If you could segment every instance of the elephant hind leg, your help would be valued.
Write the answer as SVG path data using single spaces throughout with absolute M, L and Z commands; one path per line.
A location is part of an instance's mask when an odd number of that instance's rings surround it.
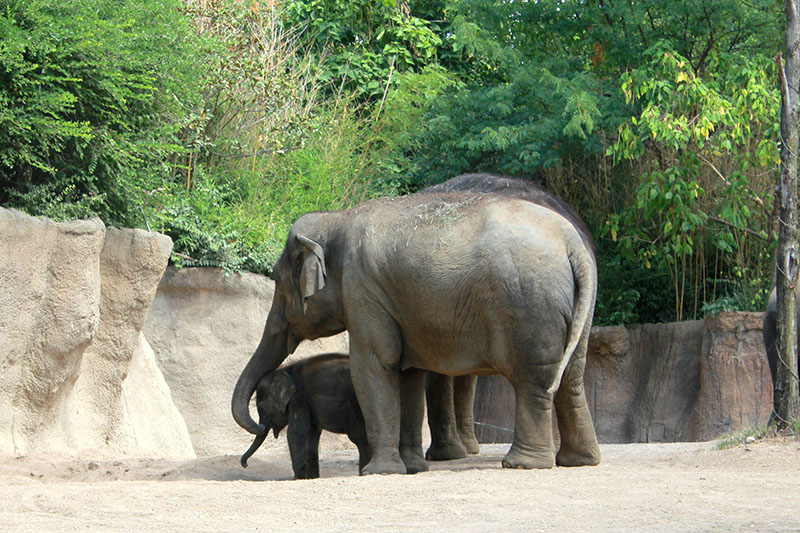
M 502 466 L 506 468 L 539 469 L 553 468 L 554 464 L 554 454 L 552 428 L 552 397 L 544 388 L 526 384 L 515 384 L 516 405 L 514 438 L 511 448 L 502 461 Z
M 558 466 L 593 466 L 599 464 L 601 457 L 599 446 L 586 399 L 583 378 L 585 363 L 585 355 L 572 360 L 567 368 L 554 400 L 558 421 L 558 428 L 561 439 L 561 444 L 556 459 Z

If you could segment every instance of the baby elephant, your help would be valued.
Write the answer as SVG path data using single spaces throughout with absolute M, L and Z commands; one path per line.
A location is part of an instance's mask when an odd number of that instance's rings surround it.
M 262 378 L 257 387 L 256 404 L 261 423 L 268 429 L 265 434 L 256 436 L 254 442 L 241 458 L 242 467 L 247 467 L 247 460 L 262 445 L 271 427 L 276 438 L 281 430 L 288 425 L 287 435 L 294 474 L 297 479 L 319 478 L 319 464 L 318 451 L 320 434 L 323 429 L 336 433 L 346 434 L 359 449 L 359 470 L 369 462 L 369 454 L 364 419 L 355 394 L 350 375 L 348 356 L 343 354 L 324 354 L 300 361 L 269 373 Z

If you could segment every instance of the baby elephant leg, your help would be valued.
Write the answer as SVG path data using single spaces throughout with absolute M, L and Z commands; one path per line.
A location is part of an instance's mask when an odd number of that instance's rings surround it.
M 306 409 L 299 409 L 291 412 L 287 433 L 287 438 L 294 472 L 296 479 L 313 479 L 319 477 L 319 470 L 318 449 L 321 430 L 311 423 L 310 414 Z

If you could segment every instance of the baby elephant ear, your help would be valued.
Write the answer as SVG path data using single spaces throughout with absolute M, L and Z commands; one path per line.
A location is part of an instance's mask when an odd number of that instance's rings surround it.
M 320 244 L 303 235 L 299 234 L 296 237 L 301 246 L 303 254 L 303 262 L 300 277 L 300 286 L 302 293 L 305 312 L 306 300 L 324 287 L 326 273 L 324 252 Z
M 281 412 L 285 412 L 287 410 L 289 402 L 290 402 L 297 390 L 294 380 L 284 370 L 278 373 L 273 384 L 274 390 L 274 397 L 280 408 Z

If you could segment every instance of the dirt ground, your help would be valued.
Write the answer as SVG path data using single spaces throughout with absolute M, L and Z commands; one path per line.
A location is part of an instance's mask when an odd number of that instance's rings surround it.
M 241 469 L 238 456 L 221 456 L 181 462 L 155 459 L 85 456 L 69 459 L 42 456 L 0 457 L 0 531 L 439 531 L 800 531 L 800 441 L 775 438 L 719 451 L 710 443 L 603 445 L 603 461 L 599 467 L 559 468 L 542 471 L 511 471 L 499 466 L 508 445 L 483 445 L 480 455 L 457 461 L 432 463 L 432 471 L 412 476 L 357 476 L 357 451 L 322 452 L 320 480 L 293 481 L 288 457 L 251 458 L 248 470 Z

